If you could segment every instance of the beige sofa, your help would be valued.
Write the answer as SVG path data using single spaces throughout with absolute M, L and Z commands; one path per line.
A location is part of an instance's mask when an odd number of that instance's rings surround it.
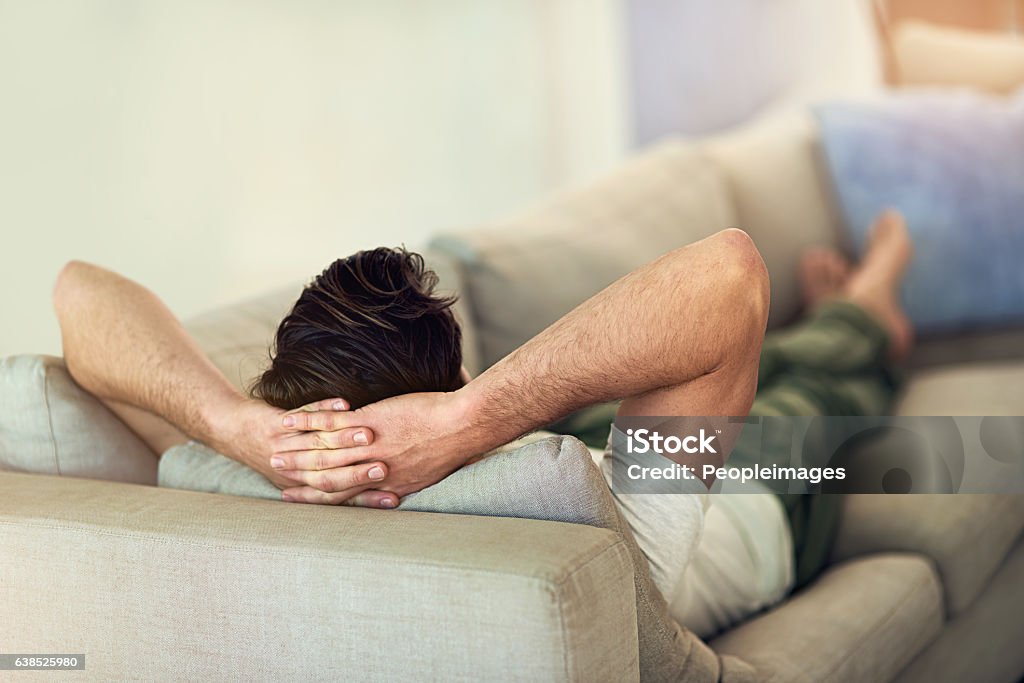
M 559 522 L 305 506 L 152 488 L 145 467 L 120 475 L 117 453 L 104 454 L 84 470 L 60 466 L 60 440 L 53 435 L 53 472 L 136 481 L 119 483 L 8 472 L 0 473 L 0 605 L 0 651 L 86 653 L 88 680 L 542 680 L 625 681 L 638 679 L 636 610 L 630 565 L 621 539 L 608 530 Z M 772 325 L 785 324 L 799 309 L 793 266 L 802 246 L 839 241 L 838 219 L 818 160 L 814 126 L 804 117 L 771 120 L 708 141 L 667 141 L 603 178 L 501 224 L 439 235 L 429 254 L 445 285 L 462 294 L 458 312 L 466 328 L 465 358 L 472 371 L 488 365 L 620 274 L 666 250 L 730 225 L 748 229 L 766 257 L 773 283 Z M 831 567 L 816 582 L 781 605 L 704 644 L 691 635 L 689 681 L 751 680 L 751 671 L 717 655 L 732 654 L 752 666 L 756 681 L 1015 681 L 1024 673 L 1024 496 L 849 496 Z M 925 342 L 913 358 L 914 371 L 897 408 L 901 414 L 1021 414 L 1024 409 L 1024 333 L 1012 331 Z M 268 338 L 297 291 L 293 288 L 191 320 L 190 328 L 220 368 L 240 386 L 264 363 Z

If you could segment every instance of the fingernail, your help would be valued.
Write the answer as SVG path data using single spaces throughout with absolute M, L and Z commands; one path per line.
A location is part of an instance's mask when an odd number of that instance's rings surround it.
M 286 492 L 282 492 L 281 497 L 283 501 L 288 502 L 292 502 L 293 500 L 292 496 Z
M 385 498 L 380 501 L 381 507 L 386 508 L 394 508 L 395 506 L 393 499 L 389 498 Z
M 344 401 L 335 401 L 332 406 L 333 409 L 339 411 L 347 410 L 348 406 Z
M 368 443 L 368 439 L 366 433 L 362 431 L 354 433 L 353 440 L 354 442 L 361 445 L 365 445 Z
M 286 415 L 283 420 L 284 427 L 291 427 L 295 425 L 295 417 L 291 415 Z
M 282 468 L 285 464 L 283 459 L 275 456 L 271 458 L 270 463 L 273 468 L 277 469 Z
M 384 478 L 384 472 L 381 467 L 377 466 L 373 466 L 368 472 L 369 479 L 375 480 L 379 480 Z

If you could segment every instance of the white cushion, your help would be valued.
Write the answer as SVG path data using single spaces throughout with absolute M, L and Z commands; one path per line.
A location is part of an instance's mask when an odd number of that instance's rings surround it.
M 52 356 L 22 355 L 0 359 L 0 412 L 4 417 L 0 422 L 0 469 L 6 470 L 110 480 L 155 485 L 157 477 L 157 459 L 154 453 L 117 417 L 99 401 L 76 384 L 67 371 L 62 360 Z

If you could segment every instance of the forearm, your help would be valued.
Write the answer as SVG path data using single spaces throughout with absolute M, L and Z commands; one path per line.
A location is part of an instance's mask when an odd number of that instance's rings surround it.
M 481 446 L 492 447 L 549 423 L 580 407 L 684 384 L 713 373 L 736 354 L 751 355 L 737 346 L 747 343 L 742 335 L 761 324 L 767 307 L 766 293 L 748 283 L 764 280 L 762 260 L 744 233 L 730 230 L 675 251 L 622 278 L 580 306 L 466 386 L 461 399 L 467 410 L 467 427 Z
M 60 324 L 66 364 L 70 373 L 81 386 L 100 398 L 136 407 L 162 417 L 193 438 L 215 444 L 221 439 L 214 416 L 225 413 L 244 399 L 212 364 L 163 303 L 152 293 L 140 285 L 107 270 L 79 262 L 72 262 L 63 269 L 54 290 L 54 306 Z

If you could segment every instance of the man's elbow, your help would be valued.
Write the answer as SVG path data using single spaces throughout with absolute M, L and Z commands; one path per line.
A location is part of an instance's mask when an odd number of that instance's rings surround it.
M 751 238 L 745 231 L 735 228 L 730 228 L 715 235 L 720 250 L 719 263 L 722 295 L 727 298 L 728 307 L 745 321 L 752 334 L 759 336 L 763 335 L 767 322 L 770 303 L 770 283 L 767 269 L 759 251 Z
M 66 263 L 59 272 L 52 291 L 52 306 L 60 319 L 62 312 L 66 310 L 75 296 L 81 291 L 90 272 L 95 267 L 90 264 L 77 260 L 73 260 Z

